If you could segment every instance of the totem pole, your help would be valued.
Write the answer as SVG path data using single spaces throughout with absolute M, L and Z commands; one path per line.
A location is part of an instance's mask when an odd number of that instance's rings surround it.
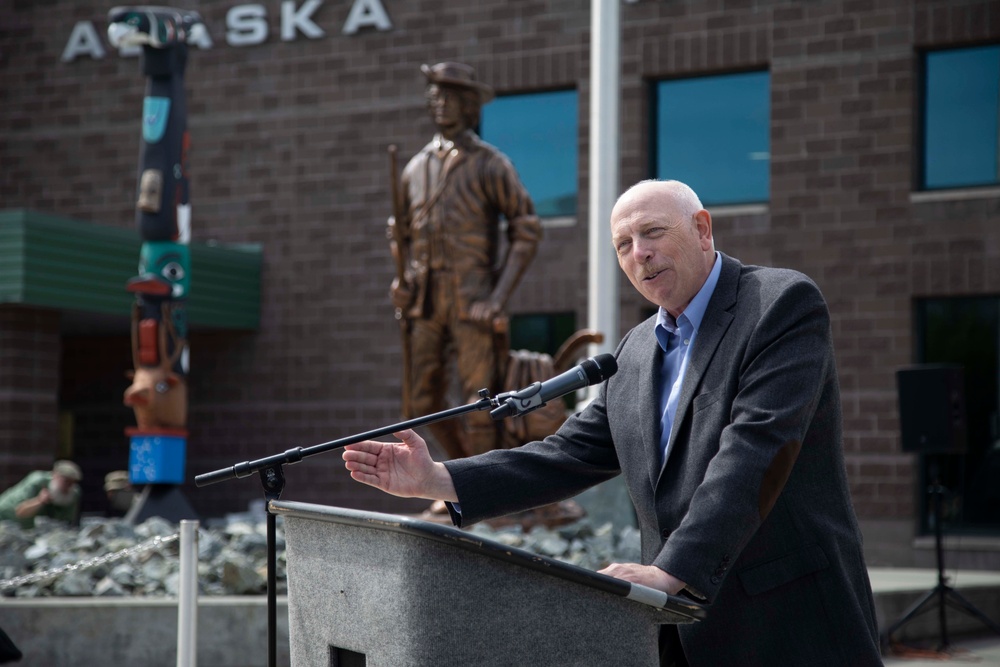
M 190 212 L 187 165 L 188 140 L 184 79 L 188 42 L 205 29 L 197 12 L 160 7 L 114 7 L 109 13 L 109 42 L 116 47 L 142 47 L 141 66 L 147 82 L 143 103 L 136 220 L 142 242 L 137 275 L 128 281 L 125 288 L 136 295 L 131 318 L 131 339 L 134 370 L 128 374 L 133 383 L 124 393 L 124 404 L 132 408 L 138 425 L 125 431 L 130 437 L 129 475 L 133 484 L 178 484 L 183 481 L 186 451 L 188 349 L 186 307 L 190 284 Z

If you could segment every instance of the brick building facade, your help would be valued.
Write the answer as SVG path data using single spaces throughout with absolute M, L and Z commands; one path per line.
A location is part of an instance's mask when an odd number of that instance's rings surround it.
M 431 137 L 419 65 L 446 60 L 467 62 L 501 94 L 560 89 L 579 91 L 579 184 L 576 224 L 548 227 L 538 255 L 508 307 L 513 314 L 572 311 L 581 327 L 587 320 L 587 171 L 590 13 L 586 3 L 551 0 L 320 2 L 309 16 L 323 35 L 305 35 L 275 1 L 260 4 L 270 34 L 258 45 L 231 45 L 227 17 L 238 1 L 197 2 L 214 45 L 191 51 L 187 72 L 194 240 L 261 245 L 261 326 L 251 333 L 194 328 L 191 337 L 189 475 L 301 446 L 329 441 L 398 421 L 400 351 L 387 290 L 394 273 L 383 230 L 390 208 L 386 148 L 393 143 L 409 157 Z M 639 0 L 621 5 L 621 185 L 650 177 L 650 81 L 666 78 L 763 69 L 770 72 L 770 198 L 766 205 L 722 208 L 714 213 L 717 247 L 745 262 L 796 268 L 816 279 L 830 303 L 843 397 L 847 463 L 856 508 L 872 539 L 909 544 L 921 503 L 919 458 L 901 450 L 894 371 L 916 359 L 915 299 L 1000 294 L 1000 187 L 925 194 L 914 185 L 918 160 L 919 54 L 924 49 L 1000 42 L 1000 4 L 986 0 L 850 0 L 811 2 L 731 0 Z M 107 46 L 105 5 L 57 0 L 15 2 L 0 17 L 0 208 L 40 210 L 97 225 L 129 228 L 133 225 L 139 114 L 144 84 L 135 58 L 120 57 Z M 120 404 L 129 347 L 125 319 L 97 325 L 32 305 L 0 305 L 0 477 L 8 484 L 30 467 L 47 465 L 61 441 L 85 467 L 91 509 L 99 509 L 99 474 L 125 464 L 131 412 Z M 349 481 L 335 453 L 288 467 L 286 498 L 402 512 L 423 505 L 389 498 Z M 207 513 L 241 510 L 261 493 L 254 479 L 183 489 L 194 506 Z M 92 23 L 106 54 L 61 59 L 79 23 Z M 648 308 L 621 277 L 621 330 L 643 319 Z M 353 8 L 382 7 L 392 26 L 367 25 L 345 35 Z

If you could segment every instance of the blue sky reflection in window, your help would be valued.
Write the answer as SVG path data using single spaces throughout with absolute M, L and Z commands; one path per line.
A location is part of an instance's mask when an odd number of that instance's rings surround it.
M 661 81 L 654 84 L 654 173 L 657 178 L 683 180 L 697 192 L 705 205 L 728 205 L 767 202 L 769 198 L 770 148 L 770 77 L 768 72 L 750 72 Z
M 480 131 L 482 138 L 498 148 L 511 159 L 535 204 L 538 215 L 542 217 L 575 216 L 576 212 L 578 175 L 578 93 L 574 90 L 500 96 L 483 107 Z
M 1000 183 L 998 175 L 998 123 L 1000 119 L 1000 45 L 930 52 L 925 54 L 924 109 L 923 128 L 924 150 L 921 188 L 928 189 L 985 186 Z

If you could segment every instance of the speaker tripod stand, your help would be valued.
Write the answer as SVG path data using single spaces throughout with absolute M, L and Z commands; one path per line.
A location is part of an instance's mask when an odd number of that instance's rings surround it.
M 938 577 L 938 584 L 925 594 L 906 611 L 901 618 L 888 627 L 883 639 L 886 645 L 890 643 L 893 634 L 907 623 L 930 609 L 932 604 L 937 603 L 940 636 L 939 651 L 946 652 L 950 646 L 947 627 L 946 606 L 950 604 L 953 608 L 979 620 L 994 632 L 1000 635 L 1000 627 L 980 610 L 948 584 L 948 579 L 944 573 L 942 537 L 943 505 L 943 496 L 946 489 L 941 485 L 937 463 L 932 461 L 931 468 L 932 483 L 927 492 L 932 495 L 935 529 L 935 542 Z

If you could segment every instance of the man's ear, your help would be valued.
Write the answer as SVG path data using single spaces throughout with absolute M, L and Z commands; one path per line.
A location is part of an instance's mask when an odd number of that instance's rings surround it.
M 707 251 L 713 248 L 712 221 L 710 213 L 706 209 L 701 209 L 694 216 L 698 231 L 702 249 Z

